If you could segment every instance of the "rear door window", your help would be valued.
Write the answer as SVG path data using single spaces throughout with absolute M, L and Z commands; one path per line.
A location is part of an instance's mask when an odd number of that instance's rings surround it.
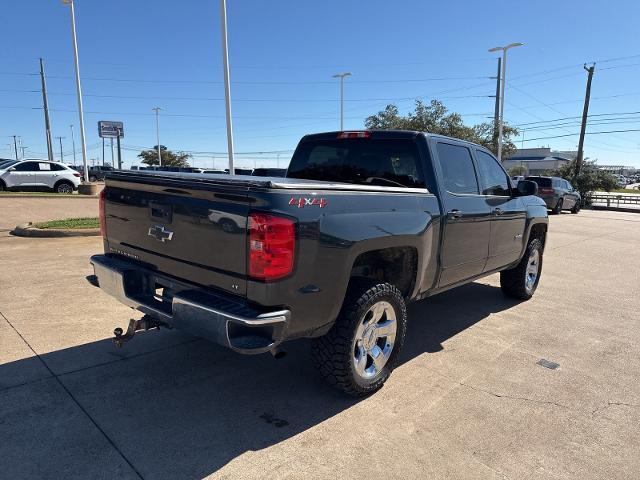
M 364 138 L 332 139 L 303 142 L 295 153 L 287 173 L 287 177 L 314 180 L 401 187 L 425 188 L 425 183 L 420 163 L 420 158 L 415 141 L 406 139 L 390 139 L 380 140 Z
M 478 184 L 474 166 L 470 150 L 464 146 L 438 142 L 436 147 L 439 161 L 442 170 L 443 182 L 443 186 L 448 192 L 458 194 L 478 194 Z
M 507 196 L 511 195 L 509 182 L 506 174 L 495 158 L 485 152 L 480 150 L 476 150 L 476 155 L 480 176 L 482 194 L 486 195 Z

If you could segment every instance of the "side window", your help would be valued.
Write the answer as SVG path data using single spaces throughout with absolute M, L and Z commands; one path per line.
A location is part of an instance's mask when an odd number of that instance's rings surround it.
M 507 196 L 511 196 L 509 181 L 504 171 L 495 158 L 485 152 L 480 150 L 476 150 L 476 156 L 480 173 L 481 186 L 482 194 L 486 195 Z
M 470 194 L 478 194 L 478 185 L 471 154 L 468 148 L 461 146 L 438 142 L 436 146 L 440 165 L 442 169 L 444 187 L 449 193 Z
M 38 164 L 39 163 L 33 162 L 25 162 L 19 164 L 15 166 L 15 171 L 32 172 L 39 171 Z
M 63 165 L 51 163 L 50 165 L 50 169 L 54 171 L 59 171 L 66 170 L 66 169 Z
M 573 188 L 571 184 L 567 181 L 565 179 L 565 188 L 570 191 L 574 189 Z

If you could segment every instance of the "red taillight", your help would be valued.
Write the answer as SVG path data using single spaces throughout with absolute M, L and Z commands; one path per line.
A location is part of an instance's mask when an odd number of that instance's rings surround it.
M 294 222 L 289 219 L 268 214 L 252 213 L 249 216 L 249 276 L 256 279 L 268 281 L 284 277 L 290 274 L 293 268 L 295 244 L 295 233 Z
M 106 189 L 103 189 L 99 195 L 99 218 L 100 232 L 103 238 L 106 238 L 106 224 L 105 209 L 105 205 Z
M 369 138 L 371 134 L 369 131 L 345 131 L 339 133 L 337 138 L 341 139 L 354 138 Z
M 77 178 L 81 177 L 80 173 L 76 172 L 74 172 L 73 175 L 75 177 L 79 177 Z
M 541 194 L 552 194 L 554 193 L 554 189 L 549 187 L 541 187 L 538 189 L 538 193 Z

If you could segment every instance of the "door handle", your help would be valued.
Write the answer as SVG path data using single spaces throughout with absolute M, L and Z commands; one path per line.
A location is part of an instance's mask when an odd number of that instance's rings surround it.
M 462 213 L 460 210 L 456 209 L 453 209 L 447 213 L 447 216 L 451 219 L 458 219 L 462 217 Z
M 498 208 L 495 208 L 493 211 L 494 214 L 500 216 L 498 215 L 502 215 L 504 213 L 502 209 Z

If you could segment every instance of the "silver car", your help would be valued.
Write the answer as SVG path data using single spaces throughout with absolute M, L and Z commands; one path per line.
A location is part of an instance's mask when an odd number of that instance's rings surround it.
M 538 196 L 544 200 L 547 206 L 554 214 L 558 214 L 563 210 L 569 210 L 576 215 L 581 207 L 581 195 L 568 181 L 560 177 L 540 176 L 528 176 L 524 179 L 532 181 L 538 184 Z

